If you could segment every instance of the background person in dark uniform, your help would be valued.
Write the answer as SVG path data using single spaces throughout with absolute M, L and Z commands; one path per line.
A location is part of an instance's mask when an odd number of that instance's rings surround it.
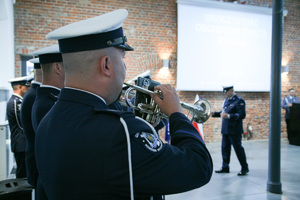
M 32 126 L 31 114 L 32 106 L 34 102 L 37 88 L 39 87 L 42 81 L 42 74 L 38 58 L 34 58 L 29 60 L 30 63 L 31 61 L 34 65 L 34 79 L 31 83 L 31 86 L 24 96 L 21 107 L 20 115 L 22 127 L 23 127 L 23 133 L 25 134 L 26 138 L 26 144 L 25 157 L 28 183 L 33 186 L 36 187 L 37 176 L 37 172 L 35 160 L 34 147 L 35 137 L 35 133 Z
M 248 174 L 249 170 L 244 149 L 241 143 L 243 131 L 243 120 L 246 115 L 245 106 L 245 101 L 240 97 L 236 95 L 234 91 L 233 86 L 223 87 L 223 91 L 226 97 L 227 97 L 224 102 L 223 106 L 223 110 L 219 112 L 212 112 L 212 117 L 222 117 L 222 127 L 221 131 L 222 135 L 222 156 L 223 160 L 222 169 L 214 171 L 217 173 L 229 173 L 230 170 L 229 167 L 231 151 L 231 144 L 235 151 L 239 161 L 241 165 L 241 170 L 238 174 L 239 176 Z
M 287 129 L 287 135 L 289 142 L 290 140 L 290 134 L 291 136 L 289 123 L 290 117 L 290 107 L 292 107 L 293 103 L 299 103 L 299 99 L 295 94 L 295 90 L 294 88 L 290 88 L 289 91 L 289 95 L 283 98 L 282 103 L 282 108 L 285 109 L 286 113 L 285 111 L 285 118 Z
M 34 130 L 36 130 L 39 124 L 42 119 L 48 112 L 52 107 L 57 100 L 57 96 L 59 95 L 60 89 L 64 86 L 65 74 L 62 58 L 58 45 L 51 45 L 53 46 L 46 47 L 32 53 L 32 55 L 39 57 L 40 61 L 43 79 L 42 81 L 42 85 L 37 89 L 37 93 L 35 101 L 32 108 L 32 122 Z
M 26 146 L 26 138 L 23 133 L 23 129 L 21 125 L 20 116 L 20 110 L 22 101 L 24 95 L 30 87 L 30 82 L 33 78 L 33 76 L 27 76 L 25 77 L 15 78 L 8 81 L 11 83 L 13 89 L 13 93 L 11 97 L 7 103 L 7 108 L 6 112 L 10 130 L 11 134 L 11 150 L 14 154 L 15 159 L 17 167 L 16 172 L 16 178 L 26 178 L 25 150 Z
M 133 113 L 107 109 L 108 105 L 115 101 L 120 94 L 126 73 L 126 67 L 124 61 L 125 51 L 134 50 L 126 43 L 126 38 L 123 34 L 122 23 L 128 14 L 124 8 L 90 19 L 78 22 L 58 29 L 48 34 L 47 39 L 58 39 L 63 58 L 66 71 L 65 88 L 62 89 L 57 102 L 43 119 L 37 128 L 36 149 L 37 166 L 42 183 L 50 200 L 103 199 L 149 199 L 153 195 L 157 199 L 162 199 L 162 195 L 187 191 L 202 186 L 210 180 L 212 173 L 212 161 L 209 153 L 199 134 L 192 124 L 182 112 L 176 90 L 169 85 L 161 85 L 157 88 L 163 91 L 164 97 L 163 101 L 156 95 L 152 95 L 164 113 L 170 116 L 170 127 L 172 139 L 172 145 L 164 144 L 153 127 L 142 119 L 135 117 Z
M 39 57 L 42 73 L 42 84 L 37 90 L 36 97 L 34 103 L 32 107 L 32 124 L 35 132 L 40 122 L 52 107 L 55 103 L 60 92 L 60 90 L 64 85 L 65 74 L 63 65 L 62 58 L 58 45 L 51 45 L 53 46 L 46 47 L 32 53 L 35 56 Z M 43 185 L 38 178 L 36 193 L 36 199 L 41 200 L 48 199 L 44 191 Z M 39 140 L 36 140 L 35 143 L 39 143 Z

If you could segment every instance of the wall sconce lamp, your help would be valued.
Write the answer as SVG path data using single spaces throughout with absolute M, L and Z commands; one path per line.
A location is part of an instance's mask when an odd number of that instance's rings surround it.
M 169 59 L 163 59 L 163 68 L 167 69 L 168 67 L 169 69 Z
M 288 65 L 286 66 L 282 66 L 282 73 L 284 74 L 288 74 L 289 72 L 289 66 Z

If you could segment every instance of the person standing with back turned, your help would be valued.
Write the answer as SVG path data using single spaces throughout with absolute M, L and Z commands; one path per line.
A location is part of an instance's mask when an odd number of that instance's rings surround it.
M 63 65 L 62 58 L 58 45 L 53 45 L 40 49 L 32 53 L 35 56 L 39 57 L 42 73 L 42 85 L 37 89 L 36 96 L 34 103 L 32 107 L 32 125 L 35 132 L 40 122 L 52 107 L 55 103 L 60 92 L 60 90 L 64 85 L 65 74 Z M 37 179 L 36 196 L 37 200 L 47 200 L 47 197 L 44 191 L 43 186 L 39 178 Z M 35 144 L 40 142 L 35 138 Z
M 39 57 L 42 73 L 42 84 L 37 90 L 35 101 L 32 108 L 32 124 L 35 131 L 36 131 L 37 127 L 44 116 L 45 116 L 55 103 L 62 87 L 64 87 L 64 83 L 65 75 L 62 57 L 59 49 L 58 45 L 53 45 L 40 49 L 32 53 L 35 56 Z
M 23 127 L 23 132 L 26 137 L 26 147 L 25 156 L 27 175 L 27 182 L 35 188 L 36 187 L 37 177 L 37 172 L 35 160 L 34 146 L 35 140 L 35 133 L 32 126 L 31 112 L 32 108 L 36 95 L 36 91 L 38 87 L 40 87 L 42 80 L 42 73 L 41 68 L 39 62 L 39 58 L 33 58 L 28 61 L 34 63 L 34 79 L 31 83 L 31 86 L 24 96 L 21 108 L 20 115 L 21 123 Z
M 222 117 L 222 127 L 221 131 L 222 135 L 222 153 L 223 163 L 221 169 L 214 172 L 219 173 L 229 173 L 230 171 L 229 165 L 230 161 L 231 149 L 231 144 L 235 151 L 241 166 L 241 171 L 236 175 L 241 176 L 246 175 L 249 171 L 248 164 L 247 164 L 245 151 L 241 143 L 243 131 L 243 120 L 246 115 L 245 106 L 245 101 L 241 97 L 237 96 L 232 85 L 227 87 L 223 87 L 223 92 L 227 98 L 225 100 L 223 106 L 223 110 L 219 112 L 212 112 L 212 117 Z
M 122 89 L 126 73 L 126 67 L 124 62 L 125 52 L 134 49 L 126 43 L 127 39 L 123 34 L 122 24 L 128 14 L 127 10 L 121 9 L 62 27 L 48 34 L 47 39 L 58 39 L 65 67 L 65 88 L 62 89 L 57 102 L 39 124 L 37 132 L 36 154 L 38 171 L 47 196 L 49 200 L 116 199 L 163 199 L 162 195 L 187 191 L 204 185 L 209 182 L 212 174 L 212 159 L 199 134 L 187 117 L 182 113 L 182 109 L 175 89 L 169 85 L 161 85 L 157 87 L 165 95 L 163 100 L 156 95 L 151 95 L 163 112 L 170 117 L 170 130 L 172 138 L 172 145 L 166 144 L 161 141 L 153 126 L 129 112 L 108 109 L 108 105 L 117 100 Z
M 25 158 L 26 138 L 23 132 L 23 128 L 21 124 L 20 116 L 20 112 L 21 106 L 23 99 L 23 97 L 30 87 L 30 83 L 33 79 L 33 76 L 25 76 L 23 77 L 15 78 L 9 80 L 13 89 L 13 93 L 11 97 L 7 103 L 7 108 L 6 112 L 10 130 L 11 134 L 11 150 L 14 154 L 15 159 L 17 167 L 16 172 L 16 178 L 26 178 L 26 169 Z

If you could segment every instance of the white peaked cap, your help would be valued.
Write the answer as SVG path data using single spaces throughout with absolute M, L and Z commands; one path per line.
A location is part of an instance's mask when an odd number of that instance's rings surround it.
M 15 85 L 25 85 L 29 86 L 31 81 L 34 79 L 34 75 L 30 75 L 26 76 L 20 77 L 10 79 L 10 80 L 7 81 L 10 82 L 12 86 Z
M 46 38 L 58 40 L 59 44 L 60 51 L 63 53 L 75 52 L 82 51 L 98 49 L 110 47 L 116 47 L 121 48 L 127 50 L 133 50 L 133 48 L 126 44 L 127 38 L 123 34 L 123 28 L 122 30 L 123 21 L 128 17 L 128 11 L 124 9 L 120 9 L 96 17 L 84 20 L 67 25 L 57 29 L 47 34 Z
M 69 38 L 81 36 L 86 35 L 108 32 L 119 28 L 123 26 L 123 21 L 127 18 L 128 14 L 128 11 L 124 9 L 119 9 L 96 17 L 84 20 L 67 25 L 57 29 L 47 34 L 46 38 L 49 39 L 54 39 L 56 40 Z
M 28 61 L 34 64 L 34 69 L 40 69 L 41 68 L 39 58 L 33 58 L 29 60 Z
M 60 47 L 56 44 L 57 45 L 52 45 L 38 50 L 33 52 L 32 54 L 33 56 L 37 56 L 41 55 L 48 54 L 60 53 L 59 48 Z
M 39 58 L 40 64 L 44 64 L 58 62 L 62 62 L 62 56 L 59 50 L 59 46 L 56 44 L 57 45 L 52 45 L 38 50 L 32 53 L 33 56 L 38 56 Z
M 29 60 L 28 61 L 34 64 L 39 63 L 39 58 L 33 58 Z

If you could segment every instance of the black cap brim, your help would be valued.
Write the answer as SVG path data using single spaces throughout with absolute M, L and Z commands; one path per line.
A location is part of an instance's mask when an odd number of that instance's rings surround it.
M 225 93 L 234 88 L 232 87 L 234 86 L 229 86 L 231 87 L 224 87 L 223 89 L 223 93 Z

